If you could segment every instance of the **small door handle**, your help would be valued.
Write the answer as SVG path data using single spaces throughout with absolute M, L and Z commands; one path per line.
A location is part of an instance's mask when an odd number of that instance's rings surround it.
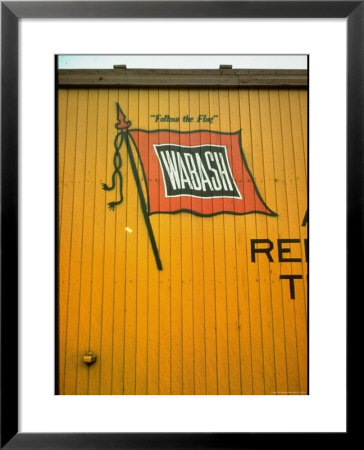
M 92 352 L 88 352 L 84 354 L 82 358 L 83 363 L 88 364 L 86 365 L 91 365 L 95 363 L 97 358 L 95 354 Z

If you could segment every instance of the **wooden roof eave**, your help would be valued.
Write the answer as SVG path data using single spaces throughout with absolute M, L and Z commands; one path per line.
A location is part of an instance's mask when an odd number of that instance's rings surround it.
M 96 88 L 109 87 L 119 88 L 136 87 L 184 87 L 189 88 L 224 87 L 228 88 L 259 87 L 271 87 L 282 88 L 297 87 L 306 88 L 308 83 L 307 70 L 261 70 L 239 69 L 220 69 L 192 70 L 184 69 L 180 70 L 172 69 L 101 69 L 95 70 L 83 69 L 71 70 L 61 68 L 58 72 L 58 87 L 92 87 Z

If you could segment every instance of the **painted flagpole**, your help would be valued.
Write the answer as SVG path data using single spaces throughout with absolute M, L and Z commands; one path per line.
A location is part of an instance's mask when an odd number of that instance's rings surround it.
M 154 233 L 151 225 L 146 203 L 139 176 L 133 153 L 130 144 L 130 140 L 128 131 L 125 132 L 125 137 L 129 159 L 131 164 L 132 169 L 138 192 L 142 210 L 148 233 L 152 247 L 156 262 L 158 270 L 162 270 L 162 264 L 160 259 L 159 252 L 155 239 Z
M 148 233 L 155 259 L 158 270 L 162 270 L 162 264 L 160 259 L 159 252 L 151 224 L 146 201 L 144 195 L 132 149 L 130 143 L 130 139 L 128 129 L 131 125 L 131 122 L 126 120 L 126 118 L 118 103 L 116 103 L 118 121 L 114 126 L 119 130 L 114 142 L 115 149 L 114 164 L 115 169 L 112 178 L 112 184 L 110 187 L 106 184 L 102 184 L 102 188 L 108 191 L 113 190 L 116 186 L 116 177 L 119 177 L 120 197 L 119 201 L 109 203 L 108 205 L 110 210 L 114 210 L 115 206 L 123 202 L 122 187 L 122 176 L 120 170 L 122 163 L 120 152 L 122 144 L 125 141 L 129 158 L 137 188 L 141 206 Z

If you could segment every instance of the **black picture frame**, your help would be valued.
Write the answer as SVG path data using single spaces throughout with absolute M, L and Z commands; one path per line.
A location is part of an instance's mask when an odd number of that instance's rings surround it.
M 1 448 L 17 449 L 44 448 L 60 449 L 147 448 L 252 448 L 271 447 L 273 443 L 282 447 L 308 444 L 313 435 L 309 433 L 91 433 L 18 433 L 18 217 L 18 56 L 19 52 L 18 33 L 18 21 L 22 18 L 219 18 L 347 18 L 347 224 L 347 305 L 361 290 L 360 281 L 364 272 L 363 253 L 363 190 L 364 106 L 364 1 L 197 1 L 193 2 L 137 1 L 49 2 L 45 1 L 9 2 L 1 2 L 1 362 Z M 350 428 L 348 423 L 347 433 L 333 433 L 337 444 L 347 445 Z M 327 433 L 314 433 L 315 444 L 327 443 Z M 349 340 L 347 350 L 351 348 Z

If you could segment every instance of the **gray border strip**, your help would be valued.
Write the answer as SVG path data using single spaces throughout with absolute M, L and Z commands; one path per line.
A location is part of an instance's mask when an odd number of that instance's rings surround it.
M 14 15 L 20 18 L 103 18 L 229 18 L 243 17 L 248 18 L 334 18 L 347 17 L 361 2 L 357 1 L 244 1 L 142 1 L 137 0 L 133 1 L 92 1 L 84 2 L 80 1 L 30 2 L 5 2 Z

